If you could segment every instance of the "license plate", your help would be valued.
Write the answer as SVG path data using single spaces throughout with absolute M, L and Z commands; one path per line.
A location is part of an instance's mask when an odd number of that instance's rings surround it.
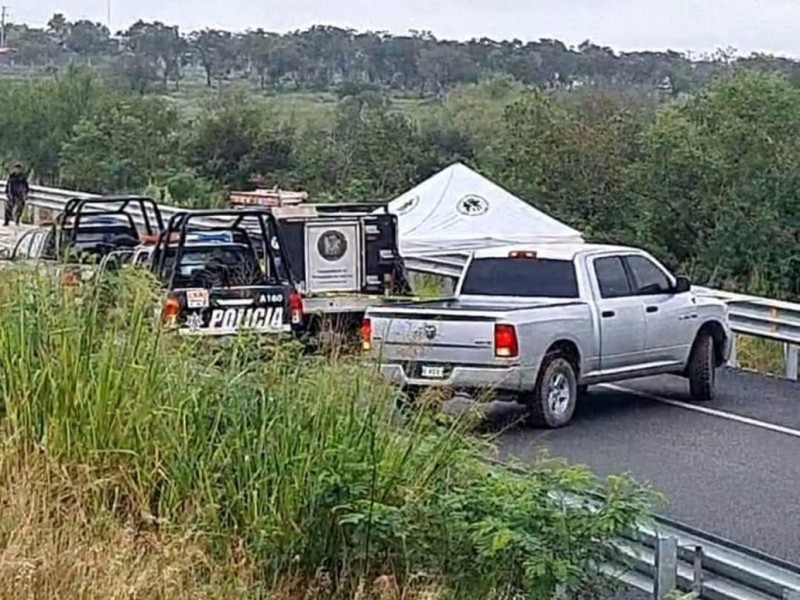
M 421 371 L 422 377 L 431 378 L 444 378 L 444 366 L 434 366 L 422 365 Z
M 191 309 L 205 308 L 209 306 L 209 294 L 207 289 L 191 289 L 186 291 L 187 306 Z

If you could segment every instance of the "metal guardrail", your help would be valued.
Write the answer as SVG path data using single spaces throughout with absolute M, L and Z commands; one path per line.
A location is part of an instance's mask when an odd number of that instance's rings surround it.
M 728 304 L 731 327 L 736 334 L 756 337 L 784 343 L 784 376 L 797 381 L 800 369 L 800 304 L 732 293 L 701 287 L 693 287 L 696 292 L 722 299 Z M 450 278 L 459 278 L 468 257 L 468 253 L 436 253 L 403 257 L 408 270 Z M 33 186 L 28 203 L 34 210 L 33 222 L 38 222 L 41 209 L 60 211 L 68 199 L 75 197 L 92 198 L 96 195 L 54 188 Z M 176 212 L 190 210 L 168 205 L 158 205 L 166 221 Z M 734 348 L 730 362 L 731 366 L 738 367 L 735 339 Z M 210 225 L 222 223 L 220 219 L 206 219 Z
M 720 537 L 698 530 L 666 517 L 656 516 L 640 524 L 633 531 L 611 542 L 620 559 L 598 565 L 601 571 L 629 586 L 643 591 L 656 600 L 662 600 L 679 592 L 692 593 L 697 599 L 718 600 L 800 600 L 800 567 Z M 550 493 L 552 497 L 567 507 L 582 507 L 591 511 L 598 510 L 602 498 L 596 495 L 583 496 Z M 531 473 L 524 467 L 510 466 L 492 458 L 487 458 L 486 463 L 507 469 L 522 477 Z
M 761 600 L 766 599 L 787 600 L 800 594 L 800 568 L 765 554 L 662 517 L 656 517 L 653 525 L 641 525 L 635 534 L 616 542 L 616 547 L 627 560 L 628 568 L 614 570 L 612 565 L 606 566 L 606 572 L 619 578 L 626 583 L 652 594 L 656 598 L 661 598 L 673 591 L 694 592 L 698 598 L 714 600 Z
M 606 564 L 601 566 L 604 571 L 660 600 L 677 591 L 690 592 L 697 598 L 712 600 L 800 600 L 800 568 L 782 561 L 662 517 L 656 517 L 653 523 L 643 524 L 631 535 L 614 543 L 628 565 Z M 800 344 L 800 305 L 796 304 L 696 287 L 696 292 L 725 300 L 730 308 L 731 324 L 737 333 L 784 342 L 787 348 L 787 375 L 797 379 L 797 349 Z M 445 255 L 406 257 L 407 269 L 453 278 L 461 274 L 467 255 L 449 254 Z M 34 187 L 28 203 L 34 208 L 34 222 L 39 222 L 41 209 L 60 211 L 68 198 L 94 196 L 59 189 Z M 182 209 L 161 204 L 160 209 L 166 219 Z

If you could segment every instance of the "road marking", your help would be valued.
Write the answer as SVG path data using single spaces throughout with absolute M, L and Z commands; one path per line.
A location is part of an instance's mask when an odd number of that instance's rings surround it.
M 800 439 L 800 430 L 790 428 L 752 418 L 681 401 L 666 398 L 629 388 L 612 384 L 599 384 L 597 387 L 605 388 L 614 391 L 631 394 L 681 408 L 709 415 L 779 433 Z

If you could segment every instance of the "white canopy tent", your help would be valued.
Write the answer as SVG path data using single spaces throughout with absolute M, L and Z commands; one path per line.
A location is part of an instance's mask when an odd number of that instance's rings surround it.
M 387 204 L 389 211 L 398 215 L 400 250 L 404 257 L 464 253 L 475 249 L 517 243 L 555 242 L 582 243 L 583 239 L 580 232 L 541 212 L 496 184 L 460 163 L 455 163 Z

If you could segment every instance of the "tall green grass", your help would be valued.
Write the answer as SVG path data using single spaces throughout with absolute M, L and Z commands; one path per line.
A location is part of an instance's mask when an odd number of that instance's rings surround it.
M 103 283 L 66 291 L 47 277 L 8 268 L 0 274 L 0 399 L 6 448 L 22 466 L 30 456 L 51 466 L 54 486 L 66 476 L 88 482 L 79 496 L 63 494 L 63 510 L 80 503 L 82 514 L 104 515 L 143 529 L 172 532 L 200 531 L 211 539 L 219 560 L 228 560 L 233 547 L 242 549 L 258 567 L 260 584 L 269 589 L 286 580 L 312 581 L 323 570 L 331 579 L 331 593 L 350 593 L 365 580 L 389 572 L 402 583 L 423 579 L 445 587 L 453 598 L 523 597 L 550 598 L 559 585 L 571 593 L 598 586 L 591 564 L 610 553 L 609 538 L 626 530 L 647 511 L 648 495 L 627 479 L 615 478 L 602 485 L 581 468 L 539 469 L 522 476 L 480 460 L 490 446 L 469 435 L 462 420 L 434 418 L 423 410 L 410 416 L 395 413 L 392 387 L 355 359 L 303 355 L 297 343 L 255 337 L 213 341 L 183 338 L 161 330 L 156 317 L 160 300 L 153 284 L 145 275 L 124 270 Z M 607 492 L 599 512 L 561 504 L 550 491 Z

